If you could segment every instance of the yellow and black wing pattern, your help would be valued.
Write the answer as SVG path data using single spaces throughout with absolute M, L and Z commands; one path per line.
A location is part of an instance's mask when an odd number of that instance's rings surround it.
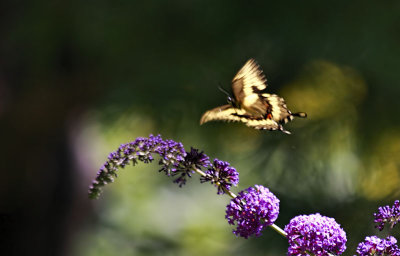
M 200 120 L 200 124 L 217 120 L 232 122 L 241 122 L 252 128 L 263 130 L 279 130 L 290 135 L 290 132 L 284 129 L 282 125 L 293 120 L 295 116 L 300 117 L 307 117 L 306 113 L 301 112 L 293 113 L 287 108 L 284 99 L 275 94 L 269 94 L 264 92 L 267 87 L 267 81 L 261 69 L 253 59 L 249 59 L 236 75 L 232 81 L 232 88 L 235 104 L 229 104 L 218 107 L 205 112 Z

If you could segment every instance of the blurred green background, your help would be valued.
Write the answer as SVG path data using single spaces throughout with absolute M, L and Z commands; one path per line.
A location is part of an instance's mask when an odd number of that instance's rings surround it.
M 231 163 L 240 173 L 240 182 L 236 192 L 255 184 L 265 185 L 281 199 L 281 211 L 276 224 L 283 228 L 293 216 L 318 212 L 336 219 L 347 232 L 348 239 L 346 255 L 354 255 L 357 244 L 368 235 L 386 236 L 388 232 L 375 230 L 372 215 L 380 205 L 391 204 L 400 197 L 400 119 L 399 115 L 400 75 L 400 1 L 394 1 L 198 1 L 74 1 L 18 1 L 0 2 L 0 118 L 1 130 L 0 229 L 4 237 L 0 247 L 10 255 L 74 255 L 78 256 L 137 255 L 285 255 L 288 242 L 271 229 L 265 230 L 260 238 L 236 239 L 223 216 L 229 197 L 216 195 L 216 189 L 208 184 L 200 184 L 196 176 L 180 189 L 169 178 L 158 173 L 156 164 L 142 164 L 124 169 L 115 183 L 108 185 L 100 199 L 93 202 L 87 198 L 88 186 L 111 151 L 139 136 L 161 133 L 164 138 L 183 142 L 188 151 L 192 145 L 209 155 Z M 253 130 L 242 124 L 208 123 L 199 127 L 199 119 L 204 111 L 226 103 L 226 97 L 217 88 L 220 83 L 227 89 L 233 77 L 248 58 L 255 58 L 264 70 L 269 84 L 268 91 L 283 96 L 291 110 L 308 112 L 308 119 L 298 119 L 284 127 L 294 134 Z M 390 233 L 400 240 L 399 226 Z

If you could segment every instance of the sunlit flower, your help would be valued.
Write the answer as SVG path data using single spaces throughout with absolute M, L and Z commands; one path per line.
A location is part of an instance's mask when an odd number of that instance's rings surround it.
M 400 204 L 399 200 L 396 200 L 393 205 L 392 207 L 388 206 L 379 207 L 377 213 L 374 213 L 374 222 L 379 224 L 376 226 L 379 230 L 383 230 L 383 229 L 386 223 L 390 224 L 390 227 L 393 228 L 400 220 Z
M 279 199 L 266 188 L 260 185 L 256 185 L 240 192 L 236 198 L 232 199 L 226 208 L 226 218 L 231 225 L 237 225 L 236 229 L 232 232 L 237 236 L 247 238 L 252 235 L 259 236 L 261 235 L 261 231 L 266 227 L 273 224 L 277 218 L 279 213 Z
M 312 255 L 316 255 L 327 256 L 331 253 L 338 255 L 342 254 L 346 248 L 346 233 L 335 220 L 335 219 L 323 216 L 318 213 L 317 214 L 305 215 L 301 215 L 294 218 L 285 226 L 285 230 L 289 242 L 288 255 L 307 255 L 309 252 Z
M 357 255 L 362 256 L 400 256 L 400 251 L 397 245 L 397 241 L 394 237 L 390 236 L 385 239 L 381 239 L 375 236 L 365 237 L 365 242 L 360 242 L 357 248 Z

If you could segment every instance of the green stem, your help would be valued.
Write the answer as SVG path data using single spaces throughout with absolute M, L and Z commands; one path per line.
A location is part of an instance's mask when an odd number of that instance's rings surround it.
M 279 227 L 277 225 L 273 224 L 269 226 L 281 235 L 286 238 L 287 237 L 287 233 Z
M 224 186 L 223 188 L 225 193 L 226 193 L 233 199 L 237 197 L 238 196 L 229 190 L 227 190 Z M 219 185 L 218 183 L 217 185 Z
M 194 171 L 202 176 L 206 177 L 208 175 L 205 173 L 201 170 L 200 169 L 193 166 L 193 169 Z

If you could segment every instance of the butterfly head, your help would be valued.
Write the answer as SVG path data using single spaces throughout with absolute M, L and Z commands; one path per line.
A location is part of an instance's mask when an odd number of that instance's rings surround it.
M 239 105 L 235 98 L 229 93 L 224 89 L 220 86 L 218 87 L 220 91 L 224 93 L 227 97 L 227 103 L 236 108 L 239 108 Z

